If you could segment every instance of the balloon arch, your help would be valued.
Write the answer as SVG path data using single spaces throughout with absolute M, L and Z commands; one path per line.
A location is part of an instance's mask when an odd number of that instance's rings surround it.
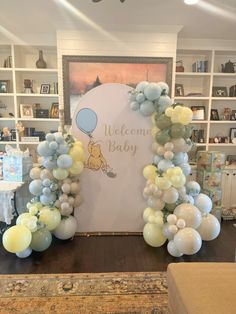
M 200 249 L 202 245 L 202 240 L 208 241 L 216 238 L 220 232 L 220 225 L 216 217 L 210 214 L 212 207 L 212 201 L 208 196 L 200 192 L 200 185 L 195 181 L 186 182 L 186 177 L 191 173 L 191 168 L 188 162 L 188 153 L 194 145 L 190 139 L 192 128 L 190 124 L 192 120 L 192 113 L 191 109 L 180 104 L 176 104 L 172 105 L 172 101 L 168 95 L 169 91 L 168 85 L 164 82 L 156 83 L 151 83 L 144 81 L 138 84 L 135 89 L 130 92 L 130 106 L 132 110 L 138 111 L 144 116 L 151 116 L 152 124 L 152 134 L 154 141 L 152 145 L 152 150 L 154 155 L 152 164 L 147 165 L 143 170 L 143 175 L 146 180 L 146 185 L 143 191 L 143 196 L 147 201 L 147 207 L 143 213 L 143 218 L 146 223 L 143 230 L 143 235 L 144 239 L 150 246 L 157 247 L 161 246 L 168 240 L 167 250 L 173 257 L 181 257 L 183 254 L 190 255 L 197 253 Z
M 173 105 L 168 95 L 169 87 L 165 82 L 155 83 L 141 82 L 130 93 L 130 106 L 132 110 L 138 111 L 144 116 L 150 116 L 153 124 L 152 131 L 153 140 L 152 149 L 154 155 L 152 164 L 146 166 L 143 170 L 143 175 L 147 182 L 142 194 L 147 201 L 147 207 L 142 214 L 145 224 L 143 231 L 144 240 L 153 247 L 161 246 L 168 240 L 167 250 L 172 256 L 179 257 L 185 254 L 189 255 L 194 254 L 200 250 L 203 240 L 208 241 L 217 237 L 220 231 L 220 225 L 217 219 L 210 212 L 212 208 L 211 198 L 200 192 L 200 185 L 194 181 L 186 182 L 186 177 L 190 174 L 191 168 L 188 162 L 187 152 L 191 149 L 193 144 L 190 139 L 192 128 L 190 124 L 192 117 L 192 110 L 179 104 Z M 85 155 L 81 141 L 75 141 L 70 135 L 58 132 L 46 134 L 46 140 L 40 143 L 37 148 L 39 166 L 33 168 L 30 172 L 31 183 L 29 185 L 29 191 L 35 196 L 27 205 L 26 212 L 18 216 L 16 224 L 5 231 L 2 240 L 5 249 L 21 258 L 29 257 L 33 250 L 40 252 L 46 250 L 52 243 L 52 234 L 57 238 L 64 240 L 73 237 L 77 229 L 77 222 L 73 215 L 73 210 L 81 204 L 79 175 L 84 169 Z M 81 126 L 81 130 L 85 132 L 90 136 L 93 129 L 96 125 L 97 117 L 85 108 L 77 116 L 77 124 Z M 90 126 L 84 124 L 84 118 L 89 115 Z

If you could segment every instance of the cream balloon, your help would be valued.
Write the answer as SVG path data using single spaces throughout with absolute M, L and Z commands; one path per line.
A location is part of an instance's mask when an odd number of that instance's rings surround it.
M 182 203 L 176 207 L 174 211 L 174 215 L 176 215 L 179 220 L 180 218 L 184 220 L 186 224 L 186 227 L 190 227 L 195 229 L 199 227 L 202 221 L 202 217 L 201 213 L 196 206 L 193 205 L 189 203 Z
M 143 214 L 143 218 L 146 223 L 147 223 L 150 216 L 154 216 L 155 212 L 155 210 L 153 208 L 149 207 L 148 207 L 144 210 Z
M 169 223 L 166 223 L 163 225 L 162 232 L 165 238 L 166 237 L 169 241 L 172 240 L 174 238 L 174 234 L 169 231 L 169 225 L 170 227 Z
M 143 232 L 143 236 L 146 243 L 153 247 L 159 247 L 163 245 L 165 243 L 166 239 L 162 232 L 162 228 L 158 227 L 158 225 L 150 223 L 147 223 L 144 227 Z
M 182 229 L 177 232 L 174 237 L 174 243 L 178 251 L 184 253 L 182 254 L 191 255 L 197 253 L 200 249 L 202 245 L 202 240 L 200 235 L 195 229 L 187 227 L 187 228 Z
M 57 169 L 53 169 L 53 174 L 54 178 L 56 178 L 58 180 L 63 180 L 68 177 L 68 173 L 69 174 L 67 170 L 66 169 L 56 168 Z
M 202 222 L 198 228 L 197 230 L 199 233 L 203 241 L 210 241 L 218 237 L 218 236 L 220 232 L 220 224 L 216 217 L 211 214 L 206 215 L 208 216 L 203 216 L 202 221 Z
M 174 188 L 173 187 L 169 188 L 170 189 L 164 191 L 162 198 L 163 201 L 168 204 L 172 204 L 176 202 L 177 201 L 179 196 L 178 191 Z
M 41 169 L 39 167 L 35 167 L 31 169 L 30 174 L 29 174 L 31 179 L 35 180 L 36 179 L 40 179 L 40 177 Z
M 68 216 L 70 217 L 63 218 L 57 228 L 53 230 L 53 235 L 59 239 L 64 240 L 72 238 L 74 236 L 77 229 L 77 220 L 72 216 Z

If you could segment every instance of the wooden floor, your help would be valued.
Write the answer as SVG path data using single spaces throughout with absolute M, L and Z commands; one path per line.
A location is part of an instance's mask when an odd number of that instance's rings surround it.
M 222 228 L 221 233 L 217 239 L 209 242 L 204 242 L 200 251 L 196 254 L 192 256 L 186 256 L 179 258 L 174 258 L 169 255 L 165 246 L 158 248 L 153 248 L 147 245 L 141 236 L 107 236 L 77 237 L 72 241 L 55 241 L 47 251 L 40 253 L 34 252 L 28 259 L 19 259 L 13 254 L 7 253 L 1 245 L 0 252 L 0 274 L 28 273 L 62 273 L 85 272 L 124 272 L 147 271 L 165 271 L 169 263 L 174 262 L 231 262 L 235 261 L 236 235 L 236 229 L 233 225 L 236 221 L 228 221 L 222 223 Z

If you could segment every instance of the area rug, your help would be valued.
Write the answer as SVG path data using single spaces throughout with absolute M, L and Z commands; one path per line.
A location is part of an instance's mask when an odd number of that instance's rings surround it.
M 108 314 L 137 314 L 141 313 L 160 314 L 164 314 L 168 313 L 167 302 L 167 295 L 166 272 L 133 272 L 129 273 L 86 273 L 64 274 L 6 275 L 0 275 L 0 314 L 47 314 L 51 313 L 56 314 L 91 314 L 103 313 Z

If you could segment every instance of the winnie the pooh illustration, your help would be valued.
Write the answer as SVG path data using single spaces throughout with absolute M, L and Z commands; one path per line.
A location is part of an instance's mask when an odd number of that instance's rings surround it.
M 101 169 L 104 171 L 108 170 L 107 169 L 107 164 L 106 160 L 102 154 L 101 149 L 101 145 L 96 143 L 92 141 L 90 141 L 88 145 L 89 158 L 88 158 L 86 166 L 90 169 L 96 171 L 100 169 Z
M 90 141 L 88 144 L 88 148 L 89 156 L 85 167 L 90 169 L 94 171 L 97 171 L 101 169 L 107 176 L 111 178 L 115 178 L 116 177 L 116 173 L 114 173 L 108 164 L 101 151 L 101 145 L 91 140 Z

